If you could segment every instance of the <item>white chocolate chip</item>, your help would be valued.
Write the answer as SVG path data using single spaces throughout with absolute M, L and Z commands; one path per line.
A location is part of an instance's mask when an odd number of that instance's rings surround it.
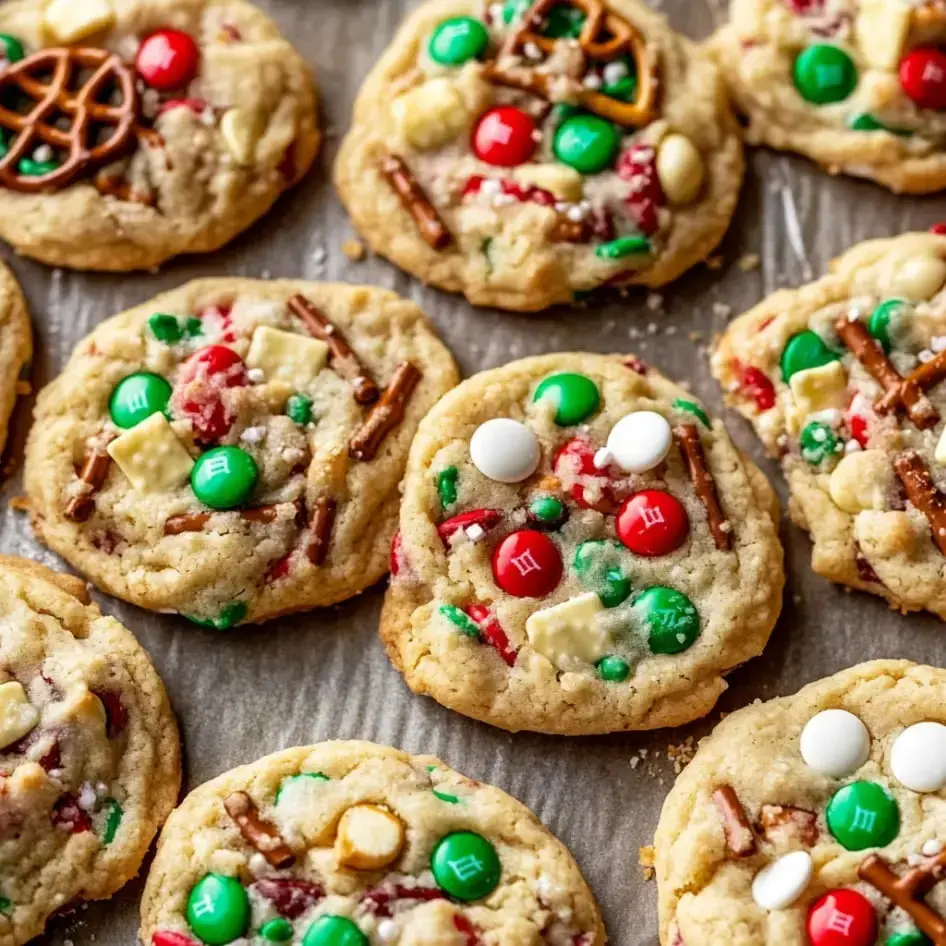
M 803 730 L 800 739 L 800 752 L 805 763 L 813 770 L 833 778 L 841 778 L 852 774 L 867 761 L 870 749 L 870 736 L 864 723 L 854 714 L 842 709 L 829 709 L 818 713 L 808 721 Z
M 840 361 L 832 361 L 826 364 L 794 373 L 789 382 L 798 414 L 802 418 L 821 411 L 842 408 L 847 400 L 847 374 Z
M 549 659 L 552 664 L 561 670 L 574 669 L 574 662 L 593 663 L 607 654 L 612 644 L 611 635 L 597 618 L 604 608 L 599 596 L 593 592 L 588 592 L 534 613 L 526 620 L 526 629 L 530 642 L 536 651 Z
M 907 788 L 918 793 L 937 792 L 946 786 L 946 726 L 937 722 L 928 721 L 911 725 L 898 735 L 890 751 L 890 767 L 897 780 Z
M 692 203 L 698 197 L 703 185 L 705 174 L 704 162 L 698 148 L 686 137 L 679 134 L 670 134 L 664 138 L 659 147 L 656 160 L 656 169 L 661 186 L 670 203 L 681 205 Z
M 401 136 L 407 144 L 420 150 L 428 150 L 437 148 L 456 138 L 466 127 L 471 119 L 460 91 L 450 78 L 437 77 L 395 98 L 391 104 L 390 113 L 396 124 Z
M 108 444 L 108 453 L 137 490 L 144 492 L 162 492 L 183 485 L 190 475 L 194 462 L 184 446 L 177 437 L 164 414 L 158 411 Z
M 909 3 L 892 2 L 888 0 L 861 0 L 854 26 L 855 39 L 866 64 L 875 69 L 894 70 L 900 61 L 910 24 L 912 9 Z
M 404 825 L 398 817 L 386 809 L 375 805 L 364 804 L 354 806 L 346 810 L 339 822 L 335 845 L 335 853 L 340 865 L 357 870 L 376 870 L 389 866 L 401 855 L 405 842 Z
M 261 369 L 268 381 L 278 380 L 285 381 L 297 390 L 303 389 L 313 381 L 327 361 L 329 349 L 327 344 L 321 340 L 263 325 L 254 331 L 246 362 L 249 369 Z
M 619 467 L 627 473 L 642 473 L 655 468 L 666 458 L 672 444 L 672 434 L 669 422 L 659 413 L 652 411 L 636 411 L 622 417 L 610 431 L 607 442 L 607 447 Z
M 508 418 L 493 418 L 480 425 L 471 437 L 469 448 L 471 460 L 480 473 L 493 481 L 505 483 L 516 483 L 525 480 L 535 472 L 541 459 L 541 451 L 536 434 L 522 423 Z
M 30 702 L 21 684 L 15 681 L 0 684 L 0 749 L 7 747 L 32 731 L 39 722 L 40 714 L 36 707 Z
M 804 892 L 810 882 L 813 872 L 812 858 L 807 851 L 795 851 L 781 857 L 764 868 L 753 878 L 752 893 L 755 903 L 763 909 L 770 911 L 783 910 L 794 904 Z
M 929 299 L 938 292 L 946 281 L 946 260 L 930 255 L 924 254 L 901 260 L 892 275 L 891 293 L 915 302 Z
M 583 193 L 583 178 L 579 172 L 564 164 L 540 163 L 538 164 L 524 164 L 514 169 L 512 173 L 515 180 L 524 184 L 534 186 L 549 191 L 558 201 L 575 202 L 581 200 Z
M 884 510 L 887 506 L 887 499 L 893 487 L 893 473 L 888 455 L 885 451 L 871 449 L 849 454 L 843 457 L 833 471 L 829 480 L 829 492 L 833 501 L 840 509 L 853 515 L 868 510 Z
M 115 24 L 115 13 L 109 0 L 51 0 L 45 10 L 43 16 L 43 25 L 58 44 L 71 44 L 98 32 L 109 29 Z
M 225 112 L 220 120 L 220 131 L 229 152 L 238 165 L 245 167 L 253 166 L 259 137 L 259 127 L 255 116 L 244 109 L 232 108 Z

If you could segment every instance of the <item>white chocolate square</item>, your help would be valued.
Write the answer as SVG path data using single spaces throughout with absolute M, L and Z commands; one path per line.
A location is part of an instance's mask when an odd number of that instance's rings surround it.
M 583 179 L 581 174 L 565 164 L 544 163 L 546 164 L 525 164 L 513 169 L 513 176 L 519 182 L 549 191 L 559 200 L 567 202 L 579 202 L 583 195 Z
M 232 108 L 225 112 L 220 121 L 220 131 L 228 150 L 238 165 L 246 167 L 252 165 L 254 161 L 259 137 L 257 123 L 253 115 L 245 110 L 237 108 Z
M 868 66 L 884 70 L 894 70 L 902 57 L 911 19 L 912 9 L 909 4 L 898 0 L 861 0 L 860 9 L 855 22 L 855 37 L 858 48 Z
M 193 459 L 176 435 L 164 414 L 159 412 L 152 415 L 111 442 L 108 447 L 109 454 L 136 489 L 142 492 L 160 492 L 176 488 L 187 482 L 194 464 Z
M 115 13 L 109 0 L 51 0 L 44 12 L 44 27 L 58 43 L 68 44 L 79 41 L 97 32 L 111 28 L 115 22 Z
M 12 681 L 0 684 L 0 749 L 5 748 L 28 734 L 39 723 L 40 714 L 36 707 L 30 702 L 20 682 Z
M 597 615 L 605 609 L 597 593 L 588 592 L 561 603 L 534 613 L 526 620 L 526 631 L 532 646 L 560 670 L 574 669 L 576 662 L 594 663 L 608 653 L 612 645 L 611 633 L 597 620 Z
M 847 374 L 840 361 L 833 361 L 818 367 L 799 371 L 791 376 L 790 385 L 798 414 L 803 418 L 818 412 L 835 408 L 843 408 L 847 401 Z
M 466 127 L 470 119 L 463 97 L 450 79 L 441 77 L 433 79 L 395 98 L 391 104 L 391 114 L 405 143 L 419 150 L 427 150 L 437 148 L 456 138 Z
M 251 369 L 257 368 L 263 371 L 267 381 L 280 380 L 292 385 L 295 390 L 304 389 L 311 383 L 327 362 L 329 348 L 324 342 L 310 337 L 261 325 L 254 332 L 246 361 L 247 366 Z

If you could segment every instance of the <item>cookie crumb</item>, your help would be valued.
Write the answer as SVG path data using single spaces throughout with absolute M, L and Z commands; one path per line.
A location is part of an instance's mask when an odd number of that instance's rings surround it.
M 746 253 L 739 259 L 738 264 L 741 271 L 748 272 L 758 268 L 760 264 L 760 256 L 755 253 Z
M 360 262 L 366 257 L 366 249 L 364 245 L 360 240 L 355 239 L 351 239 L 344 242 L 341 247 L 342 251 L 349 260 L 353 262 Z
M 648 294 L 646 302 L 647 307 L 650 311 L 655 312 L 662 311 L 664 306 L 664 299 L 663 295 L 657 292 L 652 292 Z
M 8 502 L 8 508 L 12 511 L 18 513 L 25 513 L 29 512 L 31 507 L 28 497 L 24 496 L 13 496 Z
M 722 255 L 714 255 L 706 258 L 705 263 L 706 267 L 712 271 L 718 271 L 723 267 L 724 260 Z
M 646 845 L 639 848 L 639 865 L 641 866 L 644 879 L 648 881 L 653 879 L 655 875 L 655 851 L 653 845 Z
M 697 751 L 697 743 L 695 737 L 690 737 L 686 738 L 683 742 L 677 745 L 670 744 L 667 749 L 667 759 L 673 763 L 675 774 L 679 775 L 686 766 L 691 762 Z
M 713 315 L 722 318 L 728 318 L 731 314 L 733 310 L 731 306 L 725 303 L 719 302 L 714 302 L 712 307 Z
M 695 344 L 700 342 L 703 338 L 702 332 L 695 330 L 688 333 L 689 340 Z

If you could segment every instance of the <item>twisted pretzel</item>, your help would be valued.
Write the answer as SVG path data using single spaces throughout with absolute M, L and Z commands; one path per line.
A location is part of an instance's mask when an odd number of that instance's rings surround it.
M 644 126 L 657 117 L 657 64 L 643 35 L 630 23 L 605 8 L 602 0 L 536 0 L 524 16 L 521 24 L 507 39 L 496 62 L 487 67 L 487 76 L 495 82 L 526 90 L 547 99 L 555 77 L 532 68 L 507 68 L 498 64 L 507 57 L 517 56 L 528 43 L 548 54 L 553 53 L 559 40 L 538 32 L 549 13 L 557 6 L 572 6 L 585 13 L 586 18 L 577 42 L 587 61 L 608 63 L 628 52 L 635 61 L 637 74 L 637 96 L 634 102 L 624 102 L 595 90 L 584 88 L 579 92 L 579 101 L 588 110 L 624 126 Z
M 31 193 L 61 189 L 85 172 L 112 162 L 127 151 L 136 135 L 140 106 L 134 75 L 115 53 L 90 47 L 44 49 L 0 70 L 0 97 L 5 92 L 22 93 L 37 103 L 24 114 L 0 104 L 0 127 L 15 135 L 0 163 L 0 184 L 17 191 Z M 60 166 L 44 175 L 24 175 L 18 171 L 19 162 L 30 154 L 38 143 L 45 143 L 67 154 Z M 93 145 L 90 138 L 98 128 L 113 128 L 104 141 Z M 115 105 L 100 101 L 102 94 L 111 94 L 115 89 L 121 94 L 121 104 Z M 74 90 L 81 70 L 94 70 L 91 77 Z M 60 128 L 55 124 L 57 116 L 65 116 L 71 121 L 68 130 Z

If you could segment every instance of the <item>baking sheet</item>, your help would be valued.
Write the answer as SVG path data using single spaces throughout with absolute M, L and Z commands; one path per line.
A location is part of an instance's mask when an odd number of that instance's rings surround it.
M 169 689 L 184 734 L 187 787 L 280 748 L 334 738 L 362 738 L 438 755 L 462 772 L 505 789 L 528 805 L 572 851 L 601 901 L 612 944 L 656 946 L 656 889 L 638 867 L 638 848 L 650 842 L 679 750 L 706 733 L 722 711 L 784 693 L 866 658 L 896 656 L 940 664 L 946 654 L 946 632 L 934 617 L 895 615 L 881 600 L 832 587 L 810 572 L 808 538 L 783 523 L 789 578 L 783 615 L 765 655 L 731 675 L 731 688 L 708 720 L 676 731 L 571 740 L 524 734 L 514 736 L 462 718 L 427 699 L 412 696 L 389 663 L 376 636 L 382 587 L 338 607 L 220 635 L 98 595 L 102 607 L 132 629 L 151 653 Z M 721 250 L 721 268 L 699 267 L 659 296 L 642 292 L 597 308 L 526 317 L 472 309 L 460 299 L 423 287 L 378 258 L 351 263 L 340 248 L 353 234 L 330 185 L 330 168 L 358 86 L 415 0 L 258 0 L 317 70 L 329 139 L 314 173 L 246 235 L 215 256 L 172 263 L 156 275 L 100 276 L 54 271 L 4 253 L 24 285 L 34 315 L 37 349 L 33 381 L 37 388 L 59 372 L 76 342 L 102 320 L 192 278 L 204 276 L 296 277 L 369 283 L 391 288 L 415 300 L 432 318 L 467 375 L 526 355 L 557 350 L 632 351 L 690 386 L 717 413 L 722 400 L 707 367 L 706 345 L 730 318 L 778 287 L 791 286 L 820 272 L 829 259 L 859 239 L 925 228 L 946 214 L 946 198 L 896 198 L 872 184 L 830 179 L 802 159 L 756 151 L 735 223 Z M 73 919 L 57 921 L 41 943 L 81 946 L 131 946 L 136 935 L 140 878 L 111 901 L 83 907 Z M 7 456 L 14 469 L 0 493 L 0 550 L 63 566 L 32 538 L 26 517 L 8 509 L 7 501 L 21 494 L 22 453 L 31 405 L 20 403 Z M 651 0 L 680 31 L 703 38 L 723 16 L 725 0 Z M 758 460 L 761 453 L 746 423 L 730 414 L 733 437 Z M 786 491 L 774 465 L 763 460 L 784 502 Z M 743 269 L 755 254 L 759 266 Z

